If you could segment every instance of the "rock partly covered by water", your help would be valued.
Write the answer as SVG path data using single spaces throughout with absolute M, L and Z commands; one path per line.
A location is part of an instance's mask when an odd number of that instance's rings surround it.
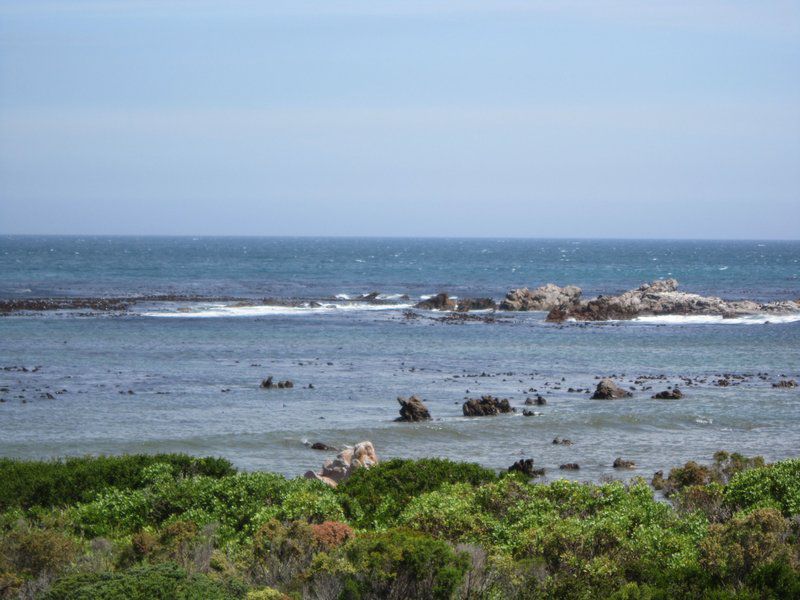
M 653 399 L 679 399 L 683 398 L 683 394 L 679 388 L 677 387 L 672 389 L 659 392 L 652 396 Z
M 294 387 L 292 380 L 287 380 L 275 382 L 273 376 L 270 376 L 260 382 L 260 388 L 265 389 L 289 389 Z
M 632 396 L 632 394 L 616 385 L 614 381 L 606 377 L 599 382 L 594 393 L 591 397 L 593 399 L 618 399 Z
M 457 300 L 451 297 L 446 293 L 443 292 L 426 299 L 416 304 L 415 308 L 426 310 L 452 311 L 467 312 L 473 310 L 492 310 L 497 308 L 495 301 L 490 298 L 466 298 Z
M 678 291 L 678 283 L 674 278 L 645 284 L 616 296 L 600 296 L 592 300 L 579 302 L 567 307 L 563 305 L 554 307 L 548 315 L 547 321 L 559 322 L 568 319 L 586 321 L 625 320 L 643 316 L 674 315 L 711 315 L 729 318 L 757 314 L 788 314 L 800 311 L 800 307 L 796 302 L 785 301 L 762 304 L 751 301 L 726 301 L 716 297 L 707 297 L 696 294 Z
M 464 416 L 493 416 L 502 413 L 508 413 L 515 412 L 515 409 L 511 407 L 508 399 L 500 399 L 489 395 L 485 395 L 478 399 L 470 399 L 463 403 L 462 410 Z
M 500 310 L 517 311 L 549 311 L 555 308 L 564 306 L 568 307 L 578 303 L 581 295 L 581 288 L 573 286 L 560 287 L 551 283 L 532 290 L 524 288 L 509 291 L 500 305 Z
M 497 308 L 497 304 L 492 298 L 465 298 L 463 299 L 459 299 L 457 303 L 457 310 L 460 312 L 466 312 L 474 310 L 493 310 Z
M 373 444 L 369 441 L 363 441 L 352 447 L 345 447 L 334 460 L 326 460 L 320 472 L 308 471 L 303 475 L 307 478 L 319 480 L 333 487 L 345 480 L 356 470 L 360 468 L 369 468 L 379 462 Z
M 415 422 L 419 421 L 430 420 L 431 416 L 429 410 L 421 400 L 414 395 L 407 399 L 399 396 L 397 400 L 400 405 L 400 415 L 395 421 Z
M 451 299 L 447 293 L 442 292 L 422 301 L 415 305 L 415 308 L 427 310 L 456 310 L 456 302 L 452 299 Z
M 789 379 L 785 379 L 771 385 L 774 388 L 794 388 L 798 387 L 797 381 Z

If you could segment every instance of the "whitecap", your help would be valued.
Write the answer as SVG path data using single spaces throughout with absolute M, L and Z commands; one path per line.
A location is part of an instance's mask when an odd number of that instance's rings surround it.
M 789 323 L 800 321 L 800 313 L 796 313 L 776 315 L 765 314 L 746 315 L 732 318 L 724 318 L 719 315 L 675 315 L 641 316 L 633 319 L 634 322 L 645 324 L 666 324 L 697 325 L 714 324 L 735 325 L 739 324 L 756 325 L 771 323 L 776 324 Z
M 143 317 L 192 318 L 264 317 L 269 316 L 283 316 L 323 314 L 328 314 L 345 311 L 374 311 L 397 310 L 412 308 L 412 304 L 403 304 L 383 305 L 343 302 L 345 303 L 328 303 L 320 305 L 281 306 L 269 305 L 245 306 L 218 304 L 173 308 L 162 310 L 153 310 L 140 313 Z

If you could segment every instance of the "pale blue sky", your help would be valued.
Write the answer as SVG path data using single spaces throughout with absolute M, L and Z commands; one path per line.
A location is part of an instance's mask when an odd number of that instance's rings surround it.
M 451 1 L 279 2 L 0 0 L 0 233 L 510 236 L 553 237 L 800 238 L 800 2 L 763 1 Z

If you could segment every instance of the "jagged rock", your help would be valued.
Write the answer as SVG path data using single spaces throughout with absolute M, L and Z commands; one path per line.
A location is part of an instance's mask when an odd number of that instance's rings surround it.
M 509 291 L 500 305 L 500 310 L 515 311 L 548 311 L 560 306 L 577 304 L 581 295 L 581 289 L 575 286 L 560 287 L 551 283 L 532 290 L 524 288 Z
M 534 398 L 526 398 L 525 405 L 533 405 L 542 406 L 547 404 L 547 400 L 541 395 L 538 395 Z
M 672 315 L 715 315 L 727 318 L 759 313 L 782 314 L 800 311 L 800 305 L 794 302 L 786 301 L 761 304 L 750 301 L 726 301 L 716 297 L 708 297 L 678 291 L 678 282 L 674 279 L 666 279 L 644 284 L 640 287 L 615 296 L 600 296 L 592 300 L 576 303 L 565 309 L 564 305 L 554 306 L 547 320 L 562 321 L 568 318 L 585 321 L 625 320 L 643 316 Z
M 369 468 L 379 462 L 372 443 L 368 441 L 363 441 L 353 447 L 346 447 L 339 453 L 335 459 L 325 461 L 321 472 L 307 471 L 303 477 L 319 480 L 334 487 L 346 479 L 356 470 L 360 468 Z
M 455 310 L 456 306 L 456 302 L 454 300 L 450 299 L 447 293 L 440 293 L 415 305 L 415 308 L 429 310 Z
M 510 405 L 508 399 L 502 399 L 496 398 L 490 395 L 486 395 L 478 399 L 470 399 L 463 403 L 462 410 L 464 416 L 493 416 L 502 413 L 508 413 L 516 411 Z
M 457 310 L 460 312 L 467 312 L 473 310 L 493 310 L 497 308 L 496 302 L 490 298 L 466 298 L 464 299 L 459 299 L 457 303 Z
M 591 397 L 593 399 L 617 399 L 633 396 L 630 392 L 624 390 L 615 384 L 613 380 L 606 378 L 599 382 L 594 393 Z
M 785 379 L 771 385 L 774 388 L 794 388 L 798 387 L 797 381 Z
M 681 399 L 683 396 L 683 394 L 678 387 L 675 387 L 671 390 L 666 390 L 658 393 L 652 396 L 653 399 Z
M 580 468 L 579 464 L 577 463 L 565 463 L 567 464 L 563 464 L 558 467 L 562 470 L 579 470 Z
M 623 458 L 619 457 L 614 460 L 613 468 L 618 469 L 632 469 L 636 466 L 634 461 L 622 459 Z
M 524 409 L 522 413 L 524 417 L 528 417 L 535 416 L 542 414 L 531 410 Z
M 400 417 L 394 420 L 399 421 L 415 422 L 426 420 L 430 420 L 431 416 L 428 409 L 422 401 L 414 395 L 407 399 L 398 396 L 397 400 L 400 405 Z

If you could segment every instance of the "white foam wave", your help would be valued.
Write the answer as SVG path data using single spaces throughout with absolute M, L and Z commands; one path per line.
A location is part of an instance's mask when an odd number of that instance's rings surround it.
M 341 300 L 349 300 L 350 298 L 349 294 L 341 293 L 335 296 L 336 299 Z
M 731 318 L 724 318 L 718 315 L 676 315 L 642 316 L 633 319 L 633 322 L 647 324 L 716 324 L 735 325 L 739 324 L 756 325 L 768 323 L 778 324 L 783 323 L 789 323 L 800 321 L 800 313 L 791 313 L 778 315 L 762 314 L 748 315 Z
M 141 316 L 165 318 L 209 318 L 232 317 L 252 317 L 331 314 L 348 311 L 373 311 L 396 310 L 411 308 L 411 304 L 376 305 L 360 303 L 327 303 L 322 305 L 280 306 L 269 305 L 247 306 L 242 306 L 219 304 L 172 308 L 161 310 L 153 310 L 141 313 Z

